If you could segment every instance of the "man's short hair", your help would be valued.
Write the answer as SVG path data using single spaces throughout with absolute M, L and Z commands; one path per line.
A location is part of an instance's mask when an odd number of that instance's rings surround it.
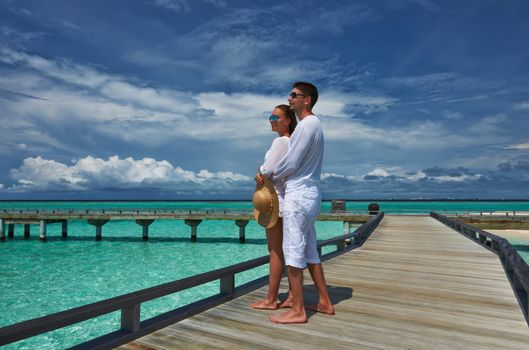
M 311 84 L 312 83 L 304 82 L 300 81 L 293 84 L 293 88 L 297 88 L 299 90 L 304 94 L 311 97 L 311 108 L 313 108 L 316 103 L 318 99 L 318 91 L 315 85 Z

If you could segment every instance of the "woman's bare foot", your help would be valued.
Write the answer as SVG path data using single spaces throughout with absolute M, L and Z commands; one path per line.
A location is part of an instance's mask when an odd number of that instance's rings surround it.
M 329 315 L 333 315 L 335 314 L 335 310 L 332 304 L 312 304 L 310 305 L 306 305 L 306 308 L 312 311 L 313 311 Z
M 270 310 L 275 310 L 279 307 L 276 301 L 271 302 L 266 299 L 264 299 L 257 302 L 251 304 L 250 306 L 255 309 Z
M 305 311 L 298 313 L 293 310 L 289 310 L 288 312 L 282 313 L 278 315 L 270 315 L 269 317 L 270 321 L 275 322 L 273 323 L 287 324 L 306 323 L 307 321 L 307 317 Z
M 292 306 L 292 298 L 291 293 L 289 293 L 287 299 L 282 302 L 279 303 L 279 308 L 291 308 Z

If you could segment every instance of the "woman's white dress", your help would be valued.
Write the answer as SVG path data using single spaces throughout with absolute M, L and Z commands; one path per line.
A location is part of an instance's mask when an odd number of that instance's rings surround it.
M 259 169 L 260 173 L 268 177 L 269 177 L 275 169 L 279 161 L 285 156 L 288 151 L 289 143 L 289 137 L 285 136 L 281 136 L 274 139 L 269 149 L 266 153 L 264 158 L 264 162 Z M 280 178 L 271 180 L 278 195 L 279 207 L 279 215 L 282 216 L 282 212 L 284 193 L 284 184 Z

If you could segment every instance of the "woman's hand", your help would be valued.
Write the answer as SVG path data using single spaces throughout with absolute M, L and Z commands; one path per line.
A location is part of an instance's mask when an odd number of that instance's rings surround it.
M 255 177 L 255 181 L 260 184 L 264 184 L 264 179 L 262 174 L 261 173 L 257 173 Z

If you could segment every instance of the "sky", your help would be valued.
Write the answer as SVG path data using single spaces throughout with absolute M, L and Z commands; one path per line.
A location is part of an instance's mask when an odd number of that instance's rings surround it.
M 255 173 L 276 134 L 271 131 L 268 118 L 275 105 L 285 103 L 294 81 L 308 81 L 318 86 L 320 97 L 314 109 L 322 124 L 326 139 L 321 188 L 324 199 L 529 199 L 529 2 L 525 0 L 484 0 L 276 1 L 183 0 L 46 1 L 0 0 L 0 199 L 251 199 Z

